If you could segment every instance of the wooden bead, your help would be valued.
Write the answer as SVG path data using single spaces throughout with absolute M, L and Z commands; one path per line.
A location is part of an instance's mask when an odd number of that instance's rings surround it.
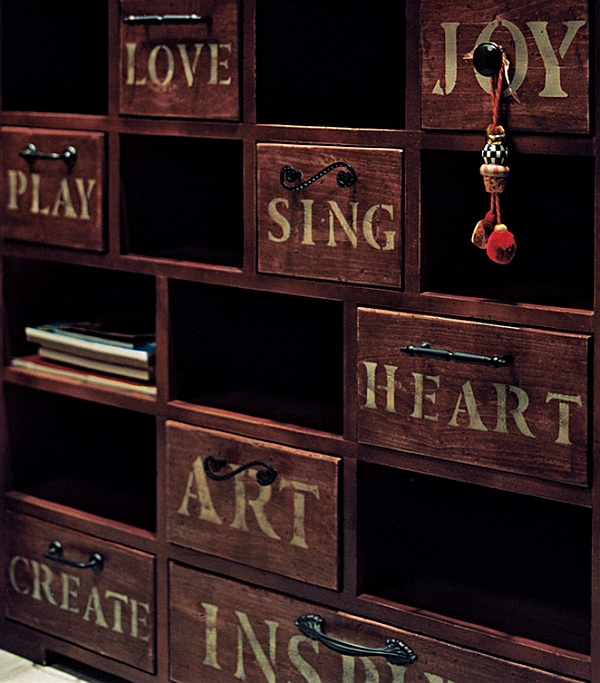
M 505 188 L 507 179 L 510 172 L 509 167 L 496 164 L 483 164 L 480 168 L 480 172 L 483 177 L 486 191 L 490 193 L 498 194 L 503 192 Z

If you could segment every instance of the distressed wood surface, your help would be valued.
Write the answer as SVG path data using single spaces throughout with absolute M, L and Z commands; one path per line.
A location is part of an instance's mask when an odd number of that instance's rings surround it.
M 169 421 L 167 425 L 167 539 L 177 544 L 301 580 L 334 589 L 338 587 L 338 458 L 305 452 Z M 226 459 L 226 465 L 216 475 L 228 474 L 250 461 L 260 460 L 272 466 L 278 472 L 275 481 L 267 486 L 260 486 L 255 476 L 261 465 L 256 465 L 225 481 L 213 481 L 205 474 L 204 461 L 210 456 Z
M 238 12 L 236 0 L 152 0 L 121 0 L 120 108 L 122 114 L 233 120 L 239 117 L 239 85 Z M 146 24 L 124 24 L 123 19 L 129 16 L 160 15 L 193 15 L 212 17 L 209 23 Z
M 377 681 L 381 683 L 472 683 L 479 681 L 498 683 L 565 683 L 569 679 L 451 645 L 423 636 L 310 604 L 268 591 L 171 564 L 171 678 L 178 683 L 194 683 L 205 680 L 214 683 L 232 683 L 237 680 L 258 683 L 277 680 L 291 683 L 349 681 Z M 370 648 L 383 648 L 388 638 L 397 639 L 409 646 L 418 657 L 417 662 L 405 667 L 390 663 L 382 656 L 351 657 L 337 654 L 323 644 L 302 636 L 293 622 L 304 614 L 315 614 L 324 618 L 323 633 L 349 643 Z
M 464 59 L 479 43 L 491 41 L 502 46 L 510 60 L 509 77 L 519 101 L 507 96 L 503 100 L 504 119 L 508 130 L 531 131 L 543 133 L 588 133 L 590 128 L 589 113 L 589 22 L 587 1 L 582 0 L 566 3 L 555 0 L 524 2 L 520 0 L 481 0 L 475 4 L 456 3 L 452 0 L 433 0 L 421 3 L 421 54 L 422 126 L 426 128 L 447 129 L 485 129 L 491 121 L 491 102 L 483 87 L 489 90 L 489 79 L 475 73 L 471 59 Z
M 258 144 L 258 267 L 260 272 L 353 283 L 398 287 L 402 286 L 402 178 L 403 160 L 402 151 L 397 149 L 364 149 L 345 147 L 325 147 L 290 145 Z M 286 190 L 280 182 L 280 170 L 288 165 L 302 172 L 302 178 L 291 185 L 297 185 L 311 178 L 338 160 L 350 164 L 356 173 L 357 181 L 349 188 L 340 187 L 336 180 L 337 173 L 346 169 L 338 167 L 298 192 Z
M 2 173 L 1 190 L 3 198 L 0 208 L 0 232 L 3 238 L 96 251 L 104 250 L 103 217 L 104 189 L 104 133 L 9 127 L 4 127 L 0 132 L 2 152 Z M 34 143 L 38 152 L 63 154 L 70 145 L 76 149 L 76 160 L 70 167 L 61 159 L 39 159 L 29 162 L 18 154 Z
M 588 378 L 588 353 L 589 337 L 418 315 L 359 309 L 358 400 L 358 437 L 361 442 L 542 478 L 583 485 L 587 484 Z M 399 349 L 409 345 L 420 346 L 424 341 L 439 349 L 489 356 L 513 355 L 514 361 L 505 367 L 496 368 L 406 355 Z
M 15 513 L 9 513 L 9 538 L 5 603 L 5 614 L 9 618 L 148 672 L 154 672 L 154 561 L 151 555 Z M 72 568 L 43 557 L 52 541 L 58 541 L 63 545 L 64 557 L 77 562 L 88 563 L 91 553 L 99 553 L 103 559 L 102 570 Z

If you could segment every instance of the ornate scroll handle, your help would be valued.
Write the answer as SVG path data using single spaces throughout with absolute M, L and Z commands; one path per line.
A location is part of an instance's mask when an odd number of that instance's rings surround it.
M 264 469 L 259 469 L 256 474 L 257 482 L 262 486 L 267 486 L 272 484 L 278 475 L 278 473 L 272 465 L 260 460 L 255 460 L 247 463 L 228 473 L 221 475 L 216 474 L 226 465 L 226 459 L 213 456 L 208 456 L 204 462 L 204 468 L 205 472 L 209 478 L 215 481 L 225 481 L 235 476 L 253 466 L 259 465 Z
M 95 571 L 100 571 L 103 566 L 103 557 L 98 553 L 92 553 L 88 563 L 79 562 L 63 557 L 63 549 L 62 544 L 58 541 L 52 541 L 49 545 L 48 550 L 44 554 L 44 558 L 48 559 L 67 566 L 79 569 L 91 569 Z
M 173 24 L 196 24 L 201 23 L 212 24 L 212 17 L 193 14 L 188 15 L 131 15 L 124 17 L 123 22 L 126 24 L 160 25 Z
M 501 357 L 497 356 L 489 356 L 459 352 L 453 352 L 449 350 L 432 348 L 428 342 L 424 342 L 419 346 L 409 345 L 400 348 L 401 352 L 411 356 L 419 356 L 429 358 L 436 360 L 451 361 L 462 363 L 491 366 L 497 368 L 504 367 L 510 364 L 514 361 L 514 357 L 509 353 Z
M 350 643 L 325 635 L 322 630 L 324 619 L 317 615 L 305 614 L 296 619 L 295 624 L 301 633 L 310 639 L 318 641 L 336 653 L 353 657 L 372 656 L 382 656 L 391 664 L 399 666 L 407 666 L 417 661 L 417 656 L 409 646 L 397 639 L 387 639 L 385 646 L 378 648 L 370 648 Z
M 287 165 L 282 168 L 280 172 L 280 181 L 282 186 L 289 191 L 296 192 L 304 189 L 334 169 L 340 167 L 344 167 L 348 170 L 338 172 L 336 178 L 338 186 L 342 188 L 350 188 L 357 180 L 357 176 L 355 171 L 351 165 L 343 161 L 339 161 L 331 164 L 312 177 L 296 186 L 290 185 L 302 177 L 302 172 L 293 168 L 292 166 Z
M 69 168 L 72 168 L 76 162 L 77 154 L 75 147 L 69 146 L 61 153 L 49 152 L 51 153 L 38 151 L 36 145 L 30 142 L 25 149 L 19 152 L 19 156 L 23 158 L 31 165 L 36 159 L 51 160 L 61 160 L 65 162 Z

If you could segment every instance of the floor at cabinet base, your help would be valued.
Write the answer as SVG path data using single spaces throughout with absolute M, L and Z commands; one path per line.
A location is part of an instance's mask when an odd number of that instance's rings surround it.
M 0 683 L 101 683 L 95 679 L 86 677 L 81 679 L 74 675 L 53 666 L 44 666 L 36 664 L 28 660 L 11 653 L 0 650 Z

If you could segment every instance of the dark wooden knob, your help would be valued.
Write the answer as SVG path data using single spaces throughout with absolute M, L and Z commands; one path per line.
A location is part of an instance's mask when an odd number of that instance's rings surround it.
M 485 42 L 477 46 L 473 54 L 473 64 L 475 69 L 483 76 L 489 77 L 499 72 L 502 66 L 503 57 L 502 56 L 502 51 L 497 44 L 490 42 Z

